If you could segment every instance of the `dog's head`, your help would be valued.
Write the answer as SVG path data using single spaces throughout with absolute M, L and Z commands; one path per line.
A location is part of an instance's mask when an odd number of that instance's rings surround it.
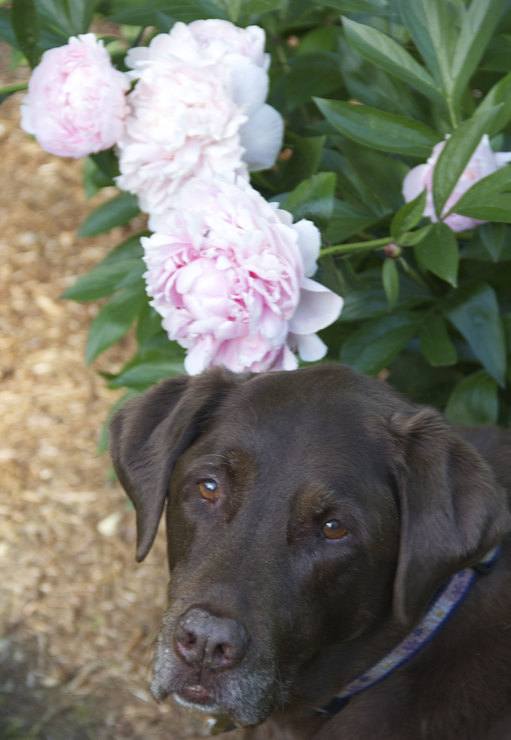
M 296 672 L 320 651 L 354 642 L 389 620 L 411 627 L 418 619 L 435 590 L 453 573 L 476 562 L 494 547 L 511 525 L 504 496 L 481 457 L 433 410 L 411 405 L 379 381 L 365 378 L 342 366 L 326 365 L 296 371 L 243 376 L 216 369 L 199 377 L 164 381 L 117 412 L 111 426 L 111 447 L 116 472 L 136 508 L 139 561 L 149 552 L 167 499 L 168 554 L 172 575 L 169 600 L 158 643 L 152 689 L 157 700 L 172 693 L 181 703 L 210 712 L 225 711 L 242 726 L 257 725 L 285 700 Z

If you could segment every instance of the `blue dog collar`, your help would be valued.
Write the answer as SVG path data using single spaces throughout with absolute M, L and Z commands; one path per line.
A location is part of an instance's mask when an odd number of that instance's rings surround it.
M 492 571 L 498 559 L 500 548 L 498 547 L 493 550 L 480 562 L 455 574 L 448 581 L 430 605 L 421 620 L 411 633 L 398 644 L 390 653 L 364 673 L 353 680 L 336 696 L 329 701 L 323 708 L 316 710 L 316 714 L 326 718 L 333 716 L 346 706 L 350 698 L 363 691 L 375 685 L 408 660 L 427 644 L 444 625 L 450 616 L 466 596 L 478 574 L 486 575 Z

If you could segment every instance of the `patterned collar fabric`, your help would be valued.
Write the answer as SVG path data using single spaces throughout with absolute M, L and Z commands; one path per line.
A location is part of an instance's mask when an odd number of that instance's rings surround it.
M 321 716 L 331 717 L 343 708 L 351 697 L 369 688 L 388 676 L 393 671 L 419 651 L 436 633 L 445 623 L 452 613 L 465 597 L 479 573 L 489 574 L 498 557 L 498 548 L 494 548 L 477 566 L 467 568 L 455 574 L 446 584 L 430 605 L 419 623 L 390 653 L 364 673 L 353 680 L 335 697 L 322 708 L 315 712 Z

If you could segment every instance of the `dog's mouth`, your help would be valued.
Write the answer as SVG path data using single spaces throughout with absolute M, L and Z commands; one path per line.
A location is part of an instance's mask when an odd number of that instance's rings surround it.
M 180 689 L 172 694 L 178 703 L 188 708 L 210 713 L 215 713 L 220 709 L 213 694 L 200 684 L 191 684 Z

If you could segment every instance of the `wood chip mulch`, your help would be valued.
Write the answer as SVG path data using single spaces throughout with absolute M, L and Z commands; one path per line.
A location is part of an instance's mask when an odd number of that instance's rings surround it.
M 157 705 L 148 692 L 153 646 L 165 600 L 168 577 L 163 533 L 144 564 L 134 563 L 134 513 L 118 484 L 110 479 L 108 455 L 97 456 L 96 447 L 103 421 L 118 394 L 106 390 L 97 370 L 117 371 L 133 352 L 133 339 L 128 338 L 99 358 L 91 369 L 85 366 L 84 348 L 88 327 L 99 306 L 62 301 L 58 296 L 82 273 L 92 268 L 116 243 L 144 227 L 143 219 L 101 237 L 78 239 L 75 234 L 80 222 L 92 209 L 114 194 L 107 189 L 87 202 L 81 185 L 82 162 L 48 155 L 19 126 L 20 92 L 0 106 L 0 701 L 0 739 L 97 740 L 128 738 L 135 740 L 191 740 L 206 735 L 204 719 L 193 717 L 173 704 Z M 0 44 L 0 84 L 7 85 L 28 78 L 27 68 L 9 71 L 9 50 Z

